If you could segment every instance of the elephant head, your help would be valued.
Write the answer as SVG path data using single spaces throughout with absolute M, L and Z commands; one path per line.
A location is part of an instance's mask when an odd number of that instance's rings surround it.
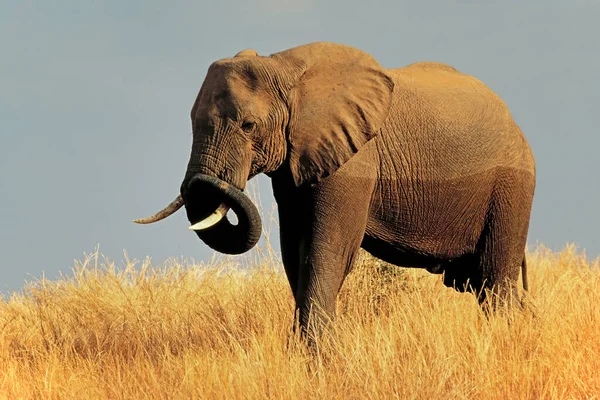
M 211 65 L 191 111 L 193 141 L 189 163 L 177 199 L 154 216 L 135 221 L 139 223 L 152 223 L 170 215 L 184 205 L 191 227 L 208 246 L 222 253 L 239 254 L 251 249 L 258 241 L 261 231 L 261 220 L 255 206 L 242 192 L 248 180 L 259 173 L 272 174 L 285 169 L 297 187 L 316 183 L 332 174 L 366 143 L 377 134 L 389 111 L 394 85 L 392 80 L 375 59 L 360 50 L 337 44 L 319 42 L 301 46 L 265 57 L 259 55 L 253 50 L 244 50 L 232 58 L 216 61 Z M 224 217 L 231 206 L 238 218 L 238 225 L 233 225 Z

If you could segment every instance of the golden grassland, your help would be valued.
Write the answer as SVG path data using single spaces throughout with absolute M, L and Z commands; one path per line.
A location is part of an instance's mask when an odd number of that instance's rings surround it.
M 529 253 L 530 311 L 514 310 L 485 317 L 472 295 L 458 293 L 442 285 L 440 277 L 421 271 L 390 267 L 364 255 L 344 285 L 339 297 L 338 320 L 320 343 L 319 352 L 310 356 L 291 333 L 293 300 L 279 261 L 271 256 L 255 262 L 251 269 L 233 268 L 228 260 L 205 265 L 183 260 L 172 260 L 157 268 L 148 261 L 127 261 L 119 267 L 95 253 L 76 265 L 71 276 L 55 281 L 40 280 L 0 303 L 0 397 L 10 399 L 42 398 L 55 399 L 235 398 L 364 399 L 400 398 L 405 399 L 591 399 L 600 397 L 600 263 L 588 261 L 573 245 L 557 253 L 541 248 Z

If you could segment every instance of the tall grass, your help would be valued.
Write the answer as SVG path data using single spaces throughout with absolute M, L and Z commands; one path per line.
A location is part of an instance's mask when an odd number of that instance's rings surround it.
M 338 318 L 330 333 L 321 341 L 319 354 L 310 356 L 291 334 L 293 300 L 280 264 L 265 258 L 248 270 L 229 268 L 227 259 L 211 265 L 193 265 L 183 260 L 172 260 L 157 268 L 148 261 L 128 261 L 120 269 L 96 252 L 75 265 L 72 275 L 57 281 L 39 280 L 0 304 L 0 397 L 10 399 L 43 398 L 55 399 L 231 398 L 440 399 L 571 399 L 598 398 L 600 388 L 600 263 L 590 262 L 572 245 L 557 253 L 541 248 L 529 254 L 531 298 L 535 312 L 514 310 L 505 315 L 484 316 L 472 295 L 458 293 L 442 285 L 440 277 L 418 270 L 407 270 L 390 267 L 364 255 L 346 282 L 339 297 Z

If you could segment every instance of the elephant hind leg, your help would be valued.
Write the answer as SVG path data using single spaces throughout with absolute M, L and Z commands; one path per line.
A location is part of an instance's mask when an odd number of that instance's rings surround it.
M 471 292 L 477 297 L 479 304 L 483 307 L 492 292 L 494 297 L 506 298 L 516 294 L 513 282 L 517 279 L 511 275 L 505 259 L 507 253 L 501 248 L 505 245 L 491 244 L 497 238 L 489 232 L 485 232 L 481 240 L 482 244 L 476 253 L 466 255 L 444 266 L 443 282 L 445 286 L 452 288 L 459 292 Z
M 468 254 L 443 265 L 442 267 L 444 271 L 443 280 L 444 285 L 454 289 L 459 292 L 474 292 L 478 297 L 483 285 L 480 263 L 480 255 L 476 253 L 472 254 Z
M 498 305 L 518 299 L 518 278 L 522 269 L 525 273 L 524 264 L 524 258 L 533 191 L 532 186 L 528 185 L 526 177 L 514 173 L 498 180 L 496 187 L 493 193 L 485 227 L 482 233 L 478 249 L 480 257 L 480 272 L 483 285 L 479 300 L 482 305 L 487 302 L 494 308 Z M 524 285 L 528 285 L 525 277 Z

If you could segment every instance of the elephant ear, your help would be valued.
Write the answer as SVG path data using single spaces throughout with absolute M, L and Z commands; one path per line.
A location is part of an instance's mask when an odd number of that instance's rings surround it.
M 289 99 L 291 114 L 288 131 L 289 151 L 289 164 L 296 186 L 306 183 L 314 183 L 332 174 L 355 154 L 368 141 L 378 133 L 388 114 L 392 98 L 394 83 L 381 66 L 374 58 L 366 53 L 351 47 L 330 43 L 321 42 L 302 46 L 272 55 L 288 65 L 287 69 L 293 71 L 290 75 L 296 79 L 289 93 Z

